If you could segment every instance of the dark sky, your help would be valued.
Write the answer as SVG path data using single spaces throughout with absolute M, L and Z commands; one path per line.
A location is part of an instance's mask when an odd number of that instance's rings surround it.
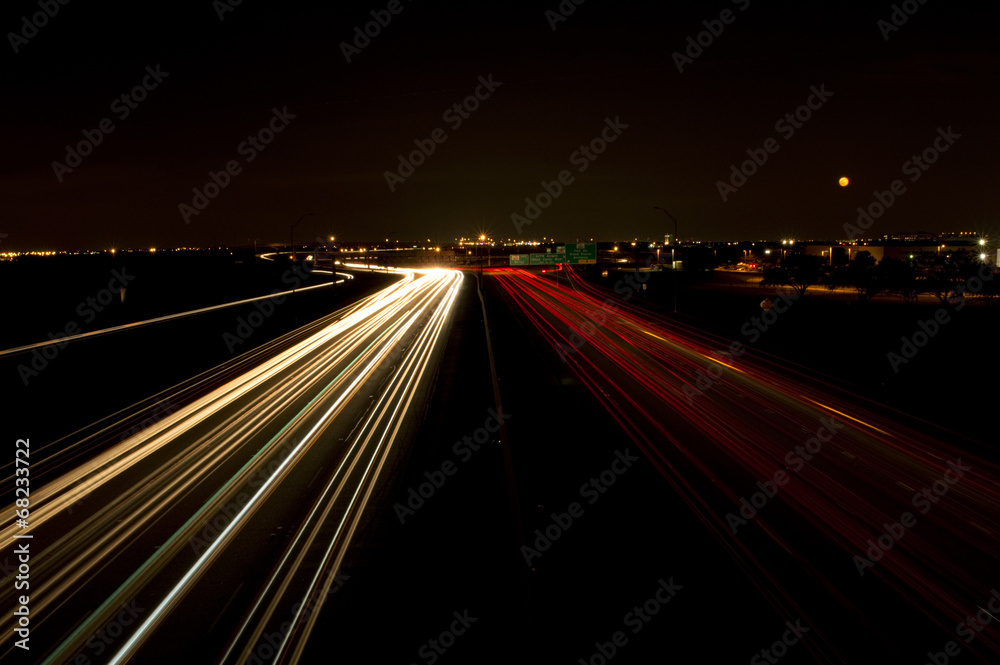
M 997 229 L 998 83 L 997 11 L 976 3 L 912 2 L 917 11 L 885 40 L 877 22 L 893 14 L 892 3 L 797 3 L 791 8 L 755 0 L 646 4 L 586 0 L 553 31 L 545 14 L 560 2 L 458 5 L 408 2 L 348 64 L 340 46 L 389 2 L 333 3 L 329 6 L 245 0 L 219 20 L 218 2 L 68 3 L 15 52 L 9 33 L 22 31 L 22 17 L 40 12 L 38 1 L 12 0 L 3 9 L 3 129 L 1 251 L 195 245 L 287 241 L 289 225 L 307 211 L 296 238 L 335 233 L 339 238 L 447 241 L 484 230 L 499 238 L 617 239 L 660 236 L 673 230 L 658 205 L 680 218 L 680 236 L 698 239 L 846 237 L 842 226 L 898 178 L 907 188 L 869 230 L 873 234 L 911 229 L 993 231 Z M 392 192 L 383 174 L 440 127 L 447 139 Z M 241 170 L 187 225 L 179 209 L 232 159 Z M 773 136 L 778 147 L 743 185 L 723 199 L 716 184 Z M 532 223 L 517 229 L 511 218 L 565 169 L 574 179 Z M 680 73 L 672 57 L 729 8 L 733 21 Z M 106 118 L 115 126 L 76 167 L 58 178 L 52 166 Z M 607 117 L 628 125 L 582 173 L 571 155 L 600 135 Z M 500 84 L 457 128 L 442 115 L 490 75 Z M 940 127 L 961 136 L 914 181 L 903 163 L 934 145 Z M 239 146 L 271 121 L 275 107 L 295 116 L 253 160 Z M 808 100 L 812 85 L 833 93 L 790 137 L 775 124 Z M 147 66 L 168 73 L 126 117 L 116 99 L 144 81 Z M 841 174 L 852 178 L 849 188 L 836 186 Z

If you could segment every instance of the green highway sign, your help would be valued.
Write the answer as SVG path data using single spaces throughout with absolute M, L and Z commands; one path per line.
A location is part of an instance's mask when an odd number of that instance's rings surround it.
M 514 266 L 530 265 L 531 263 L 529 254 L 511 254 L 510 257 L 509 265 Z
M 565 245 L 565 255 L 567 264 L 596 264 L 596 243 L 569 243 Z
M 532 253 L 530 256 L 530 265 L 555 265 L 563 262 L 562 255 L 554 253 Z

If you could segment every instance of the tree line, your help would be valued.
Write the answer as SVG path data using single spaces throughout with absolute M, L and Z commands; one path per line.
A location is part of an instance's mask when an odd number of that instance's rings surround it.
M 964 249 L 946 255 L 919 253 L 908 259 L 886 257 L 878 261 L 867 251 L 860 251 L 847 263 L 831 266 L 823 257 L 805 254 L 789 254 L 778 264 L 764 269 L 761 286 L 786 286 L 801 296 L 811 287 L 824 287 L 830 289 L 847 288 L 855 290 L 858 301 L 864 303 L 879 295 L 894 296 L 913 304 L 921 294 L 934 295 L 943 305 L 971 294 L 990 302 L 995 302 L 1000 294 L 1000 280 L 992 279 L 996 272 L 996 268 L 983 262 L 977 254 Z

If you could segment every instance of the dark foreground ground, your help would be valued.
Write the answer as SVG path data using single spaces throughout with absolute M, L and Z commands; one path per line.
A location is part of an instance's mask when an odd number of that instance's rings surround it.
M 325 663 L 360 656 L 371 662 L 428 663 L 501 662 L 629 663 L 749 660 L 785 631 L 782 621 L 645 459 L 635 461 L 591 504 L 580 486 L 610 467 L 619 454 L 638 456 L 581 388 L 573 386 L 557 356 L 521 327 L 486 277 L 485 296 L 513 467 L 508 469 L 494 428 L 496 401 L 490 377 L 482 310 L 471 273 L 454 312 L 454 323 L 416 442 L 398 458 L 343 571 L 342 584 L 325 608 L 305 662 Z M 998 322 L 997 308 L 965 307 L 897 375 L 885 358 L 937 308 L 878 302 L 866 308 L 806 295 L 753 343 L 752 348 L 803 366 L 817 377 L 962 433 L 974 441 L 988 443 L 997 357 L 985 349 Z M 12 407 L 7 432 L 52 439 L 231 357 L 221 335 L 236 327 L 237 310 L 149 329 L 126 345 L 111 337 L 69 346 L 24 387 L 12 358 L 2 364 L 4 389 Z M 174 283 L 158 278 L 157 298 L 140 298 L 143 317 L 175 311 L 190 297 L 195 306 L 279 289 L 289 265 L 254 266 L 217 256 Z M 749 342 L 739 330 L 760 311 L 761 292 L 708 285 L 680 290 L 680 319 L 728 338 Z M 384 275 L 360 275 L 348 290 L 297 295 L 266 321 L 237 353 L 304 323 L 386 283 Z M 75 315 L 75 306 L 91 290 L 79 284 L 62 299 L 61 316 L 28 307 L 23 297 L 13 315 L 36 327 L 34 339 Z M 529 567 L 518 548 L 575 501 L 583 512 Z M 664 275 L 653 275 L 647 289 L 646 304 L 672 312 L 672 290 Z M 654 597 L 660 588 L 673 588 L 671 600 L 645 619 L 628 614 Z M 801 646 L 780 662 L 815 662 Z M 90 265 L 88 287 L 115 267 Z M 36 278 L 56 287 L 67 275 L 47 270 Z M 108 311 L 101 327 L 130 320 L 123 312 Z M 409 491 L 437 482 L 421 503 Z M 476 450 L 462 439 L 478 436 L 486 441 Z M 615 647 L 612 636 L 619 630 L 628 639 Z M 439 473 L 450 462 L 451 476 Z
M 514 501 L 501 450 L 487 447 L 464 459 L 453 446 L 482 426 L 493 399 L 483 361 L 486 355 L 479 300 L 467 285 L 423 433 L 395 490 L 390 489 L 368 535 L 372 546 L 358 553 L 347 581 L 324 618 L 330 638 L 312 653 L 334 652 L 346 635 L 366 644 L 372 658 L 386 662 L 606 662 L 746 662 L 781 636 L 786 627 L 745 575 L 644 459 L 635 462 L 591 504 L 579 487 L 608 468 L 629 444 L 550 350 L 518 323 L 486 275 L 485 298 L 513 462 Z M 877 302 L 862 309 L 843 300 L 803 297 L 750 346 L 801 368 L 802 373 L 908 413 L 961 433 L 970 449 L 991 453 L 988 415 L 993 397 L 982 375 L 998 370 L 994 356 L 973 367 L 953 361 L 957 351 L 996 326 L 996 309 L 970 306 L 955 314 L 951 323 L 896 376 L 885 357 L 901 334 L 912 334 L 918 321 L 934 316 L 936 308 Z M 901 662 L 920 662 L 928 647 L 954 637 L 916 628 L 888 589 L 874 585 L 851 599 L 860 604 L 862 614 L 826 628 L 839 637 L 840 655 L 828 654 L 827 662 L 857 662 L 866 638 L 851 635 L 851 624 L 870 612 L 890 634 L 887 643 L 864 653 Z M 727 338 L 751 342 L 739 331 L 757 314 L 764 289 L 740 291 L 709 282 L 680 292 L 680 320 Z M 577 501 L 584 511 L 530 567 L 517 550 Z M 403 510 L 412 494 L 450 460 L 458 470 L 412 513 Z M 673 292 L 663 275 L 653 275 L 643 306 L 660 313 L 673 312 Z M 628 614 L 654 597 L 661 584 L 675 585 L 676 595 L 647 620 Z M 478 620 L 446 650 L 436 650 L 430 639 L 448 642 L 453 613 L 467 611 Z M 802 645 L 781 659 L 784 663 L 817 661 Z M 829 620 L 837 623 L 844 615 L 832 607 Z M 627 639 L 617 646 L 611 642 L 617 630 Z M 808 581 L 795 592 L 811 594 Z M 602 281 L 610 288 L 620 275 Z M 781 566 L 779 557 L 763 563 Z M 602 284 L 597 271 L 588 277 Z
M 995 448 L 996 432 L 988 417 L 996 402 L 996 390 L 1000 376 L 1000 357 L 993 345 L 1000 323 L 1000 302 L 988 304 L 971 298 L 960 310 L 928 300 L 913 305 L 887 296 L 860 306 L 852 294 L 827 292 L 821 287 L 813 287 L 763 330 L 754 323 L 763 313 L 759 305 L 765 296 L 776 299 L 781 287 L 742 288 L 743 275 L 728 273 L 708 273 L 695 277 L 683 275 L 678 295 L 678 317 L 683 322 L 748 345 L 753 350 L 800 367 L 808 376 L 825 381 Z M 646 298 L 631 300 L 671 316 L 673 311 L 673 287 L 670 273 L 651 274 Z M 908 356 L 903 354 L 904 339 L 923 342 L 921 321 L 929 331 L 936 316 L 945 321 L 922 347 L 907 347 Z M 611 288 L 625 273 L 612 273 L 605 279 L 595 270 L 583 275 L 594 282 Z M 894 365 L 888 354 L 898 354 Z

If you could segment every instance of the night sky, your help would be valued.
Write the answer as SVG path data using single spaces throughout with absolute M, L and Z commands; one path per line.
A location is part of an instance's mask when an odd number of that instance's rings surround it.
M 584 2 L 556 23 L 559 2 L 458 5 L 401 1 L 393 15 L 381 0 L 316 8 L 310 3 L 240 2 L 67 3 L 52 17 L 33 35 L 21 19 L 39 13 L 39 1 L 15 0 L 4 5 L 2 195 L 0 251 L 158 247 L 287 242 L 289 225 L 306 212 L 295 239 L 334 234 L 340 239 L 446 242 L 485 231 L 496 238 L 617 239 L 664 236 L 673 226 L 654 206 L 663 206 L 680 220 L 680 237 L 703 240 L 847 237 L 842 228 L 898 178 L 906 187 L 868 232 L 973 230 L 998 233 L 995 192 L 999 150 L 997 10 L 932 1 L 902 3 L 914 13 L 895 30 L 892 3 L 796 3 L 792 9 L 754 0 L 673 3 L 654 9 L 639 3 Z M 529 225 L 511 222 L 563 170 L 569 184 Z M 390 189 L 385 174 L 440 128 L 433 153 Z M 768 159 L 724 200 L 718 188 L 748 156 L 747 149 Z M 342 44 L 355 41 L 355 28 L 373 22 L 372 10 L 392 19 L 347 61 Z M 230 161 L 235 173 L 198 214 L 184 214 L 214 173 L 224 173 Z M 951 127 L 949 146 L 927 170 L 903 169 Z M 780 121 L 809 100 L 812 88 L 829 92 L 798 128 Z M 618 133 L 592 161 L 576 151 L 600 136 L 611 121 Z M 245 142 L 271 123 L 277 109 L 284 125 L 261 150 Z M 73 168 L 66 149 L 85 141 L 84 131 L 101 139 Z M 704 47 L 678 70 L 676 59 L 702 31 Z M 450 108 L 476 93 L 482 97 L 464 119 Z M 146 80 L 143 101 L 120 100 Z M 846 189 L 836 184 L 843 174 L 852 180 Z

